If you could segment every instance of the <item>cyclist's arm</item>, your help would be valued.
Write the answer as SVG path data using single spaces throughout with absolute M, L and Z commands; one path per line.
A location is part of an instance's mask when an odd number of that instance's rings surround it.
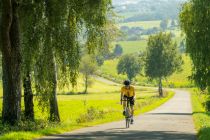
M 123 92 L 121 92 L 120 99 L 122 105 L 123 96 Z

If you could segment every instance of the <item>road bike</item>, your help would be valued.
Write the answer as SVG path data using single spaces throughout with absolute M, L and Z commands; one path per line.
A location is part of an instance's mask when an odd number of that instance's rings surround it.
M 130 126 L 131 121 L 131 117 L 132 115 L 131 114 L 129 100 L 128 98 L 121 100 L 121 105 L 123 100 L 124 102 L 125 100 L 125 112 L 124 117 L 125 115 L 126 128 L 129 128 Z

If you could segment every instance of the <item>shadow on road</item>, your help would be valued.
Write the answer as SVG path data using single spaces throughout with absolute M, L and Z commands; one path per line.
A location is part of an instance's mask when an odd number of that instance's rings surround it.
M 192 113 L 148 113 L 148 115 L 192 115 Z
M 196 140 L 195 137 L 195 135 L 191 134 L 174 132 L 172 131 L 148 131 L 150 132 L 144 131 L 134 131 L 132 130 L 122 131 L 121 132 L 119 128 L 116 129 L 111 131 L 108 130 L 104 132 L 105 131 L 100 131 L 83 133 L 71 135 L 72 134 L 53 135 L 53 136 L 58 138 L 53 138 L 54 139 L 61 140 L 102 140 Z M 45 138 L 45 140 L 49 140 L 52 139 L 52 138 Z

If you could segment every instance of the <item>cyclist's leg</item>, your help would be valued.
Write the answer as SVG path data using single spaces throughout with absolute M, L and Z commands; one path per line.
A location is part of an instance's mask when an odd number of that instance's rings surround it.
M 134 113 L 134 106 L 132 106 L 134 105 L 130 106 L 131 110 L 131 114 L 133 117 Z
M 131 123 L 133 123 L 134 109 L 134 103 L 135 105 L 133 97 L 130 98 L 130 102 L 131 116 Z
M 123 115 L 125 115 L 126 104 L 127 102 L 126 103 L 127 97 L 125 96 L 123 96 L 123 102 L 122 100 L 123 108 Z

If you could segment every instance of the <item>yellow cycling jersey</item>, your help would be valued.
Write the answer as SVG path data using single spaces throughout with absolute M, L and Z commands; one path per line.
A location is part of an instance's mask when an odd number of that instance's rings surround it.
M 132 97 L 135 96 L 134 86 L 133 88 L 133 86 L 129 86 L 127 89 L 124 85 L 121 89 L 121 94 L 122 94 L 128 97 Z

